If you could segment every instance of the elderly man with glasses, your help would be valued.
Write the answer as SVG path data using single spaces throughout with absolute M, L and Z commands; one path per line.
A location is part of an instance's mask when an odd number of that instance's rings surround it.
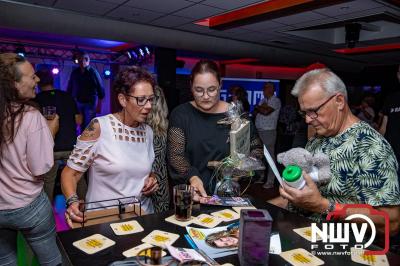
M 347 100 L 347 92 L 343 81 L 329 69 L 316 69 L 308 72 L 298 79 L 292 91 L 293 95 L 297 97 L 300 105 L 300 111 L 308 125 L 315 129 L 316 135 L 308 141 L 306 149 L 313 154 L 321 152 L 326 154 L 330 157 L 331 180 L 328 184 L 317 187 L 308 174 L 303 173 L 307 185 L 301 190 L 284 185 L 280 189 L 281 196 L 289 201 L 288 209 L 301 213 L 315 220 L 321 221 L 329 212 L 343 208 L 343 204 L 368 204 L 381 211 L 385 211 L 389 216 L 391 234 L 395 233 L 399 227 L 400 207 L 400 196 L 399 185 L 396 172 L 398 165 L 392 149 L 388 142 L 377 132 L 366 123 L 360 120 L 351 113 Z M 383 220 L 371 215 L 370 217 L 377 227 L 378 231 L 383 232 L 385 224 Z M 354 214 L 356 210 L 352 209 L 347 211 L 346 215 Z

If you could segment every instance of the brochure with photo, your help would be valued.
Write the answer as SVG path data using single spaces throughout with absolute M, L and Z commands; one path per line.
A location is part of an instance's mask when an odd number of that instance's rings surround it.
M 187 226 L 186 229 L 190 238 L 194 244 L 193 248 L 201 250 L 211 258 L 217 258 L 226 256 L 234 254 L 237 254 L 239 245 L 239 231 L 238 222 L 230 225 L 216 227 L 211 229 L 207 229 L 191 227 Z M 281 245 L 280 237 L 278 233 L 273 233 L 275 234 L 271 234 L 269 254 L 280 254 L 282 250 Z
M 200 204 L 210 205 L 225 206 L 236 207 L 253 206 L 251 202 L 248 198 L 236 197 L 220 197 L 216 195 L 212 195 L 214 196 L 204 197 L 200 199 Z
M 193 241 L 197 248 L 204 251 L 208 255 L 212 258 L 216 258 L 233 254 L 237 254 L 239 242 L 238 227 L 233 228 L 229 229 L 227 225 L 210 229 L 203 229 L 192 227 L 185 227 L 190 237 Z

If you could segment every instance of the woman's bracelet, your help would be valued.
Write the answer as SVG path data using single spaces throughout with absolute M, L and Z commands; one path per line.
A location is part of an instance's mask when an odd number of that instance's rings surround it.
M 73 194 L 67 199 L 66 200 L 66 207 L 68 208 L 72 203 L 79 202 L 79 198 L 77 194 L 75 193 Z

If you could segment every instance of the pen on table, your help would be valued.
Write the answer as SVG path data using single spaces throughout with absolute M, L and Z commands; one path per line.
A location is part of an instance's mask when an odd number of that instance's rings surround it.
M 195 249 L 199 248 L 197 246 L 188 234 L 185 234 L 184 236 L 189 245 L 194 249 Z
M 227 229 L 228 231 L 236 227 L 239 227 L 240 223 L 238 220 L 237 222 L 233 223 L 229 225 L 228 225 Z

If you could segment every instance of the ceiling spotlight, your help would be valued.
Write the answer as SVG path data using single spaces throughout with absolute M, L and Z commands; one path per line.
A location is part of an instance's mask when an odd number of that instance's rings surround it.
M 132 59 L 132 56 L 131 52 L 127 51 L 126 53 L 129 59 Z
M 53 67 L 52 70 L 52 74 L 55 75 L 59 74 L 59 68 L 57 67 Z
M 150 51 L 148 47 L 146 45 L 144 48 L 148 56 L 149 54 L 150 56 Z
M 142 57 L 144 56 L 144 53 L 142 48 L 139 48 L 139 52 Z
M 129 59 L 137 59 L 138 57 L 138 55 L 135 51 L 131 50 L 132 51 L 128 51 L 128 55 Z

